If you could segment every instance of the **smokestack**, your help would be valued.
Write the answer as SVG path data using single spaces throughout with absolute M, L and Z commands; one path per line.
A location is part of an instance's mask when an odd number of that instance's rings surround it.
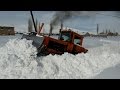
M 63 23 L 61 23 L 61 30 L 63 30 Z
M 59 32 L 60 34 L 63 29 L 63 23 L 61 23 L 61 27 Z
M 51 23 L 50 25 L 50 29 L 49 36 L 53 35 L 52 34 L 53 27 Z

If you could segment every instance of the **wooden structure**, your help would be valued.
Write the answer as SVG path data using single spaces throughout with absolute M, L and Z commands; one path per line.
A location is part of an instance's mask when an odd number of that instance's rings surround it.
M 2 26 L 0 26 L 0 35 L 15 35 L 14 27 Z

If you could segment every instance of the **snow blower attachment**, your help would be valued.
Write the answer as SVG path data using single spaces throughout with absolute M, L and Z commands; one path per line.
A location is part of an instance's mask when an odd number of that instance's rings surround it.
M 31 14 L 35 30 L 35 32 L 31 32 L 27 34 L 23 34 L 22 39 L 25 38 L 28 40 L 33 40 L 33 45 L 37 48 L 38 52 L 38 55 L 43 56 L 41 55 L 58 54 L 60 55 L 65 53 L 63 52 L 67 52 L 72 54 L 85 53 L 88 51 L 88 50 L 83 47 L 82 46 L 83 40 L 83 36 L 80 35 L 69 29 L 70 30 L 63 30 L 63 26 L 61 23 L 61 30 L 60 28 L 58 39 L 57 39 L 50 37 L 51 33 L 51 29 L 50 32 L 50 34 L 46 35 L 41 35 L 40 32 L 44 25 L 44 23 L 43 23 L 38 31 L 37 30 L 34 20 L 33 15 L 31 10 Z

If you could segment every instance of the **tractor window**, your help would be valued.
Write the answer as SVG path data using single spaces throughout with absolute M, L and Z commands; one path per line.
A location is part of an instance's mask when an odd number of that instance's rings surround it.
M 68 32 L 62 32 L 60 40 L 69 41 L 71 40 L 70 35 L 70 33 Z
M 79 37 L 75 36 L 74 40 L 74 44 L 80 45 L 81 40 L 80 39 Z

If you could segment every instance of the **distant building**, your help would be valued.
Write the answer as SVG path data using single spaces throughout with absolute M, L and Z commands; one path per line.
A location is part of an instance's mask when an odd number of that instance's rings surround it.
M 2 26 L 0 26 L 0 35 L 15 35 L 14 27 Z

